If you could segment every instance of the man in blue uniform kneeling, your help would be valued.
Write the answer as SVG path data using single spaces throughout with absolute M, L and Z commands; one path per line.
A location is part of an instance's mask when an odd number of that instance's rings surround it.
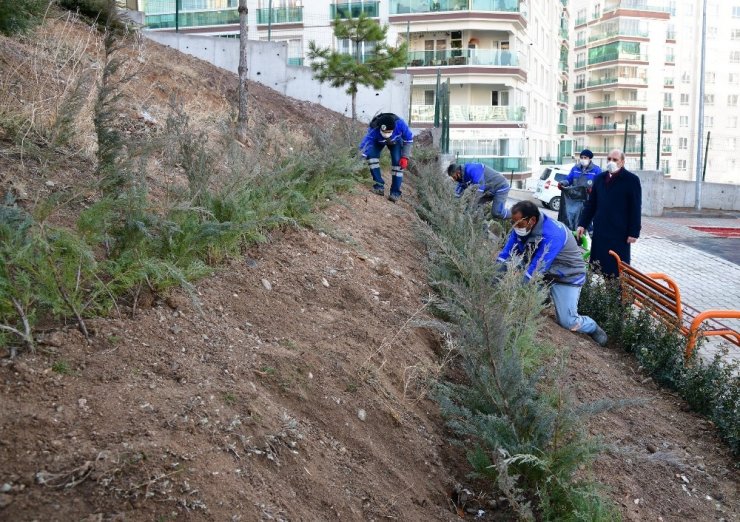
M 496 261 L 502 270 L 506 270 L 507 262 L 515 255 L 521 256 L 527 268 L 524 277 L 526 284 L 532 279 L 538 271 L 543 273 L 545 282 L 549 284 L 550 295 L 555 308 L 557 321 L 563 328 L 588 335 L 601 346 L 606 346 L 607 336 L 591 317 L 578 315 L 578 304 L 581 288 L 586 279 L 586 265 L 573 235 L 564 224 L 540 213 L 536 205 L 530 201 L 520 201 L 511 208 L 511 221 L 513 228 L 503 249 Z
M 508 181 L 502 174 L 481 163 L 454 164 L 448 166 L 448 174 L 457 184 L 455 191 L 457 197 L 461 197 L 464 191 L 471 185 L 477 185 L 480 197 L 478 201 L 480 205 L 491 203 L 491 214 L 493 218 L 506 219 L 511 215 L 505 205 L 510 188 Z
M 388 199 L 396 203 L 401 197 L 401 187 L 403 179 L 403 171 L 407 168 L 413 142 L 413 134 L 404 120 L 392 113 L 381 113 L 374 117 L 370 124 L 366 135 L 359 147 L 368 164 L 374 182 L 373 191 L 380 196 L 384 196 L 384 181 L 381 173 L 379 157 L 384 147 L 388 147 L 391 157 L 392 169 L 392 182 Z

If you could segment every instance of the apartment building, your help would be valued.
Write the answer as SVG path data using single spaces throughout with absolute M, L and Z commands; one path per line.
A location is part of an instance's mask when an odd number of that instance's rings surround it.
M 573 141 L 568 134 L 569 92 L 570 13 L 567 0 L 252 0 L 248 0 L 249 38 L 287 42 L 290 61 L 297 66 L 303 64 L 309 41 L 354 53 L 352 41 L 335 41 L 329 25 L 334 18 L 357 16 L 362 12 L 389 26 L 388 39 L 394 46 L 408 41 L 408 64 L 403 70 L 414 76 L 409 114 L 404 115 L 417 130 L 433 124 L 437 73 L 443 82 L 450 81 L 450 127 L 451 151 L 462 161 L 481 161 L 505 173 L 520 185 L 541 171 L 540 164 L 558 162 L 562 156 L 571 157 Z M 137 8 L 145 13 L 147 26 L 153 30 L 172 30 L 225 37 L 238 36 L 238 0 L 181 0 L 175 16 L 175 0 L 138 0 Z M 370 48 L 360 50 L 361 54 L 373 52 Z

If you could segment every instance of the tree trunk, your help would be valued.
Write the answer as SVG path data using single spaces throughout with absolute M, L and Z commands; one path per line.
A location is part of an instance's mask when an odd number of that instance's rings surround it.
M 356 100 L 357 94 L 356 92 L 352 92 L 351 96 L 351 100 L 352 108 L 351 106 L 352 121 L 356 121 Z
M 238 127 L 237 128 L 237 139 L 242 143 L 246 143 L 247 133 L 248 86 L 247 40 L 248 38 L 248 16 L 247 0 L 239 0 L 239 5 L 238 9 L 240 21 L 240 55 L 238 71 L 239 79 Z

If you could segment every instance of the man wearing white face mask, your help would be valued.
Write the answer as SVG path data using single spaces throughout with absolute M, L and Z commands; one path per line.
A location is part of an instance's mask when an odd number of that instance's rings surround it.
M 609 254 L 609 250 L 616 252 L 624 262 L 630 263 L 630 245 L 638 240 L 641 227 L 641 185 L 638 177 L 624 168 L 625 154 L 616 148 L 610 152 L 607 159 L 607 171 L 596 177 L 590 197 L 586 203 L 580 219 L 577 234 L 579 239 L 583 232 L 593 221 L 593 237 L 590 262 L 600 267 L 602 273 L 607 276 L 618 276 L 618 268 L 615 259 Z
M 392 170 L 392 180 L 390 192 L 388 199 L 396 203 L 401 197 L 401 188 L 403 177 L 403 171 L 407 168 L 413 142 L 413 134 L 404 120 L 392 113 L 381 113 L 374 117 L 370 124 L 366 135 L 359 147 L 363 156 L 367 161 L 374 182 L 373 191 L 380 196 L 384 195 L 384 181 L 381 173 L 379 157 L 384 147 L 388 147 L 391 156 Z
M 562 192 L 561 204 L 558 216 L 558 220 L 564 223 L 573 231 L 577 228 L 584 205 L 590 194 L 595 176 L 601 173 L 600 167 L 592 162 L 593 154 L 589 149 L 585 149 L 581 152 L 579 163 L 573 166 L 567 178 L 557 185 Z
M 530 281 L 538 271 L 543 273 L 545 282 L 550 284 L 550 295 L 555 308 L 557 321 L 565 329 L 590 335 L 601 347 L 607 344 L 607 335 L 590 317 L 578 315 L 578 302 L 581 288 L 586 279 L 586 265 L 572 233 L 564 224 L 541 213 L 532 201 L 520 201 L 511 208 L 512 231 L 503 249 L 497 259 L 498 267 L 504 271 L 511 259 L 518 256 L 526 267 L 524 278 L 525 283 Z

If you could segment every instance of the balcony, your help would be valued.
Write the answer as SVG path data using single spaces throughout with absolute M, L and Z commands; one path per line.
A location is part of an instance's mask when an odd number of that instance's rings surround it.
M 605 132 L 624 131 L 624 123 L 619 123 L 615 122 L 607 124 L 599 125 L 590 125 L 586 126 L 586 132 Z M 635 124 L 628 124 L 628 131 L 639 131 L 640 127 Z
M 647 85 L 647 79 L 645 78 L 611 77 L 607 77 L 587 81 L 588 87 L 595 87 L 605 85 L 625 84 L 632 85 Z
M 525 107 L 478 105 L 450 105 L 450 123 L 465 123 L 469 122 L 482 123 L 507 122 L 524 122 L 526 112 Z M 411 105 L 411 121 L 415 123 L 429 123 L 434 121 L 434 105 Z
M 676 34 L 675 30 L 667 30 L 666 35 L 666 40 L 676 40 Z
M 561 72 L 568 73 L 568 65 L 567 61 L 565 61 L 561 60 L 559 63 L 559 67 Z
M 302 23 L 303 19 L 303 7 L 289 7 L 287 8 L 257 9 L 257 24 L 277 24 L 298 23 Z
M 300 57 L 292 57 L 294 58 L 289 57 L 287 60 L 287 65 L 290 66 L 303 66 L 304 64 L 304 58 Z
M 671 54 L 667 54 L 665 58 L 665 63 L 670 64 L 675 64 L 675 55 Z
M 488 166 L 501 173 L 507 175 L 512 172 L 526 172 L 530 170 L 528 160 L 528 158 L 520 157 L 474 157 L 460 156 L 460 160 L 469 163 L 481 163 Z
M 391 0 L 390 5 L 390 15 L 403 14 L 412 14 L 436 12 L 457 11 L 511 12 L 520 12 L 520 0 Z
M 562 40 L 568 41 L 569 40 L 569 36 L 568 29 L 566 28 L 562 28 L 561 26 L 559 33 Z
M 646 107 L 647 101 L 645 100 L 604 100 L 602 101 L 586 103 L 586 109 L 594 109 L 616 107 Z
M 674 105 L 672 100 L 664 100 L 663 105 L 664 109 L 673 109 Z
M 567 9 L 568 4 L 568 0 L 561 0 L 561 4 L 562 4 L 564 8 L 565 6 Z
M 226 10 L 203 11 L 192 12 L 186 11 L 180 11 L 176 25 L 175 13 L 151 15 L 145 16 L 145 24 L 148 28 L 152 29 L 175 28 L 177 24 L 181 28 L 189 27 L 214 26 L 239 23 L 239 15 L 237 9 L 224 9 Z
M 591 65 L 617 60 L 638 61 L 648 61 L 647 55 L 621 52 L 612 52 L 610 53 L 605 53 L 599 56 L 589 57 L 588 64 Z
M 620 0 L 608 3 L 605 7 L 605 12 L 620 9 L 625 9 L 643 11 L 661 13 L 671 13 L 672 11 L 668 1 L 664 0 L 653 0 L 653 4 L 649 5 L 643 0 Z
M 374 18 L 379 17 L 379 1 L 356 1 L 352 2 L 337 3 L 330 5 L 330 17 L 334 19 L 338 18 L 342 19 L 357 18 L 362 14 L 368 17 Z
M 569 97 L 567 92 L 558 92 L 558 102 L 562 103 L 567 104 L 569 100 Z
M 558 123 L 558 133 L 561 134 L 566 134 L 568 133 L 567 124 L 560 123 L 559 125 Z
M 583 38 L 579 38 L 581 39 L 576 39 L 575 44 L 576 47 L 581 47 L 586 45 L 586 40 Z
M 576 111 L 585 110 L 586 106 L 586 104 L 584 103 L 576 103 L 574 106 L 574 110 Z
M 670 145 L 664 145 L 666 144 L 662 145 L 661 150 L 664 153 L 671 153 L 672 151 L 672 146 Z
M 408 56 L 408 66 L 413 67 L 465 66 L 473 65 L 478 66 L 518 67 L 520 62 L 517 54 L 510 51 L 469 49 L 463 50 L 427 51 L 409 51 Z
M 586 60 L 577 60 L 575 63 L 575 67 L 576 69 L 585 67 L 587 64 Z
M 672 132 L 672 125 L 671 123 L 665 124 L 667 123 L 663 123 L 662 126 L 662 131 L 667 132 Z
M 576 133 L 585 132 L 585 125 L 581 124 L 578 124 L 573 126 L 573 132 Z
M 575 19 L 575 26 L 578 26 L 583 25 L 587 23 L 587 19 L 584 17 L 580 17 Z
M 588 39 L 589 43 L 621 36 L 649 38 L 649 31 L 645 30 L 621 28 L 615 31 L 611 31 L 604 33 L 590 35 Z
M 624 153 L 629 154 L 640 154 L 640 146 L 636 144 L 628 144 L 626 148 L 622 149 L 622 144 L 617 145 L 608 147 L 591 147 L 591 151 L 595 154 L 607 154 L 613 150 L 618 149 L 623 150 Z

